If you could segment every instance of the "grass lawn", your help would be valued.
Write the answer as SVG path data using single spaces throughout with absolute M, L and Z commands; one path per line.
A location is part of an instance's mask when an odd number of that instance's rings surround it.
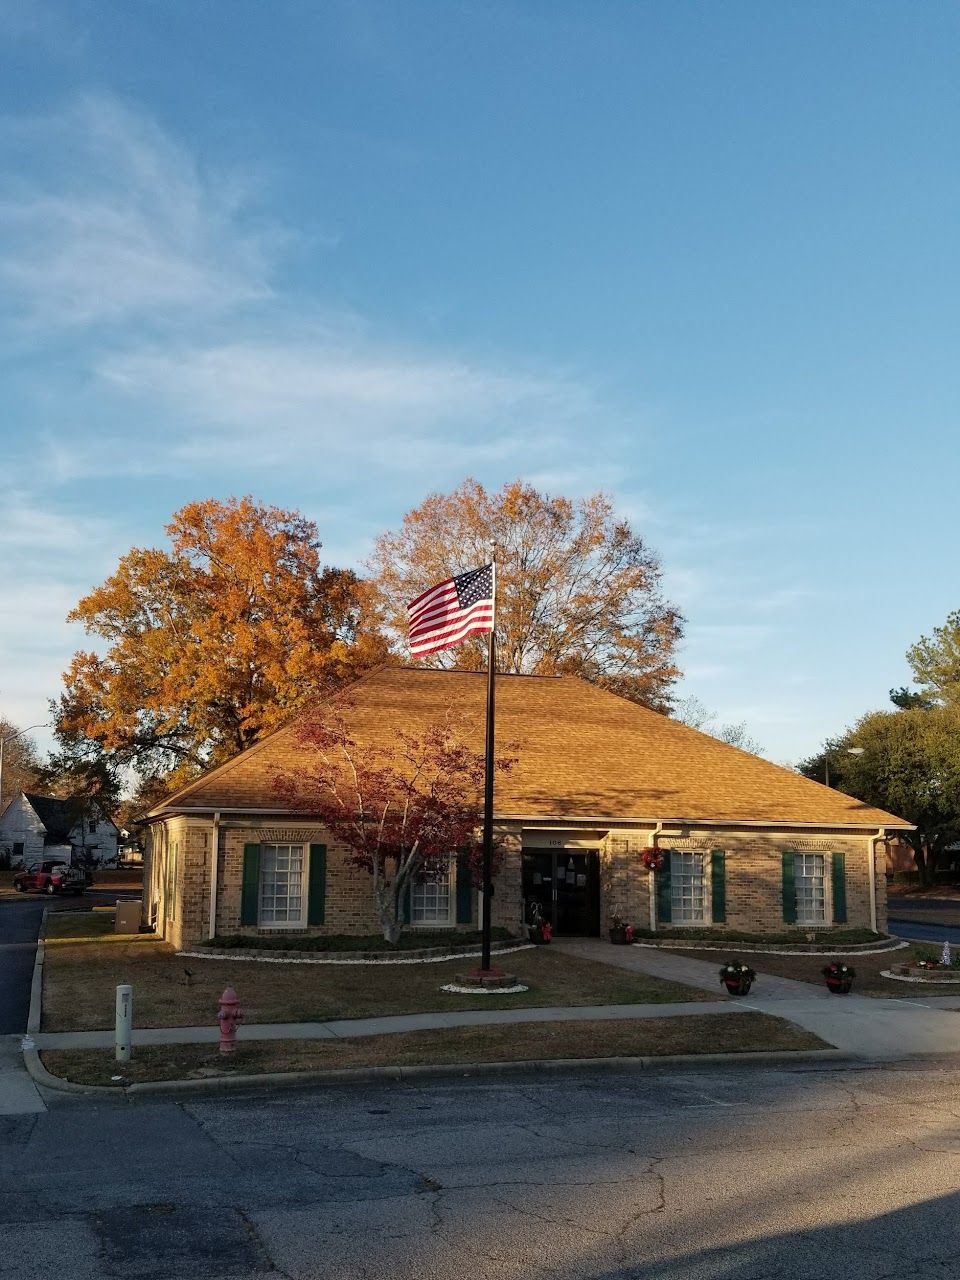
M 96 890 L 110 890 L 117 889 L 125 891 L 132 891 L 142 888 L 143 880 L 143 865 L 135 867 L 94 869 L 92 873 L 92 882 L 91 887 Z
M 960 926 L 960 900 L 955 907 L 938 909 L 929 907 L 923 908 L 923 899 L 918 899 L 907 907 L 896 906 L 890 908 L 891 922 L 895 928 L 896 921 L 951 927 Z
M 300 1041 L 243 1043 L 233 1057 L 225 1060 L 210 1046 L 162 1046 L 137 1048 L 132 1062 L 118 1065 L 109 1050 L 44 1051 L 42 1061 L 52 1074 L 83 1084 L 119 1084 L 110 1078 L 122 1071 L 124 1083 L 229 1075 L 384 1066 L 469 1063 L 619 1056 L 635 1057 L 724 1052 L 821 1049 L 829 1047 L 815 1036 L 783 1020 L 751 1012 L 731 1016 L 698 1016 L 625 1022 L 589 1021 L 580 1023 L 556 1022 L 528 1025 L 460 1028 L 335 1041 Z
M 131 983 L 134 989 L 134 1024 L 140 1027 L 215 1024 L 218 998 L 227 985 L 235 986 L 249 1022 L 323 1021 L 333 1019 L 457 1009 L 666 1002 L 723 998 L 720 990 L 705 992 L 643 975 L 629 973 L 542 947 L 510 954 L 500 963 L 531 989 L 515 995 L 466 996 L 443 993 L 438 989 L 476 961 L 396 965 L 317 965 L 177 958 L 171 947 L 146 935 L 124 938 L 103 936 L 112 925 L 111 915 L 90 912 L 48 916 L 43 1001 L 43 1031 L 109 1028 L 113 1024 L 116 984 Z M 88 929 L 79 940 L 60 930 Z
M 960 994 L 960 968 L 957 972 L 957 984 L 940 984 L 927 986 L 881 978 L 881 970 L 894 969 L 917 958 L 939 958 L 940 948 L 918 943 L 909 948 L 878 954 L 862 954 L 843 957 L 844 962 L 852 966 L 856 973 L 853 989 L 854 994 L 890 997 L 922 997 L 927 994 Z M 744 958 L 757 971 L 758 977 L 754 989 L 754 994 L 763 995 L 763 974 L 823 985 L 822 969 L 830 960 L 831 956 L 755 954 Z M 728 958 L 726 953 L 702 951 L 683 951 L 683 955 L 715 963 L 718 971 L 722 961 Z M 736 949 L 731 947 L 729 956 L 736 959 Z

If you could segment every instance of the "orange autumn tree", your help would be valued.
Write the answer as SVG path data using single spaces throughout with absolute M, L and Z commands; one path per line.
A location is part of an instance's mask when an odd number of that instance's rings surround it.
M 406 603 L 435 582 L 490 561 L 490 539 L 498 545 L 497 620 L 498 669 L 506 673 L 575 674 L 658 711 L 670 708 L 670 687 L 679 674 L 673 655 L 682 633 L 682 616 L 660 593 L 661 570 L 658 558 L 626 520 L 617 517 L 610 499 L 602 492 L 577 501 L 548 495 L 518 480 L 493 493 L 471 478 L 449 494 L 433 494 L 405 516 L 399 530 L 380 535 L 367 566 L 375 590 L 379 618 L 399 650 L 405 646 Z M 426 665 L 482 670 L 485 663 L 486 636 L 473 636 L 454 648 L 421 661 Z
M 369 625 L 365 585 L 350 571 L 322 566 L 317 525 L 295 512 L 268 506 L 246 497 L 192 502 L 176 512 L 167 528 L 169 548 L 132 548 L 105 583 L 83 598 L 68 617 L 105 642 L 100 651 L 78 651 L 64 677 L 65 690 L 54 710 L 62 743 L 91 745 L 108 755 L 115 766 L 133 765 L 143 779 L 166 776 L 173 786 L 245 749 L 309 702 L 384 660 L 386 644 Z

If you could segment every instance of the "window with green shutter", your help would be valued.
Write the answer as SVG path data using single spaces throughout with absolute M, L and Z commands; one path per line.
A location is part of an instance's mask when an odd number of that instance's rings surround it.
M 256 843 L 244 844 L 240 925 L 256 925 L 258 921 L 260 875 L 260 845 Z
M 474 887 L 470 869 L 468 853 L 462 851 L 457 855 L 456 866 L 456 924 L 472 924 L 473 916 Z
M 796 899 L 795 866 L 795 854 L 791 852 L 782 852 L 782 916 L 785 923 L 795 923 L 797 914 Z
M 712 923 L 726 923 L 726 887 L 725 854 L 723 850 L 716 849 L 711 851 L 711 895 Z
M 839 924 L 847 922 L 847 912 L 845 866 L 845 854 L 841 852 L 833 852 L 832 857 L 831 877 L 832 881 L 833 922 Z
M 311 844 L 308 874 L 308 912 L 307 921 L 310 926 L 323 925 L 325 917 L 326 857 L 326 846 L 322 844 Z
M 656 914 L 658 923 L 672 923 L 671 851 L 663 850 L 663 863 L 662 868 L 654 873 L 656 901 Z

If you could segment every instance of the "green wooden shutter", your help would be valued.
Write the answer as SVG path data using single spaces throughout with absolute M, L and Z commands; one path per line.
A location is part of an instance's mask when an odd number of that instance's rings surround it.
M 412 891 L 411 883 L 409 879 L 401 895 L 400 906 L 401 920 L 403 924 L 410 924 L 412 917 L 412 909 L 411 905 Z
M 308 888 L 308 908 L 307 921 L 309 926 L 323 925 L 325 916 L 326 860 L 326 846 L 322 844 L 310 844 L 310 854 Z
M 467 852 L 461 851 L 456 857 L 456 924 L 472 924 L 473 912 L 473 885 Z
M 671 854 L 670 850 L 663 850 L 663 856 L 664 860 L 662 869 L 654 873 L 656 897 L 656 915 L 659 923 L 670 923 L 672 919 L 671 862 Z
M 711 851 L 712 920 L 713 923 L 726 923 L 726 893 L 725 854 L 723 850 L 716 849 Z
M 782 912 L 783 920 L 787 923 L 795 923 L 797 914 L 796 905 L 795 866 L 795 856 L 793 852 L 782 852 Z
M 240 925 L 256 925 L 258 920 L 260 869 L 260 845 L 256 843 L 244 844 Z
M 835 851 L 832 855 L 832 880 L 833 920 L 835 924 L 847 923 L 846 883 L 845 876 L 845 853 Z

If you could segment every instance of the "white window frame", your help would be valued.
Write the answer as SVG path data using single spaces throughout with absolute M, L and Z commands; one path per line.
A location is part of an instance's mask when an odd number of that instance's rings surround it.
M 416 929 L 445 929 L 454 927 L 456 919 L 456 856 L 451 854 L 447 859 L 446 865 L 447 869 L 445 881 L 413 881 L 410 890 L 410 927 Z M 446 917 L 433 917 L 417 919 L 419 895 L 421 910 L 427 909 L 427 905 L 439 897 L 437 890 L 440 885 L 444 885 L 447 901 Z
M 712 925 L 712 861 L 707 851 L 699 850 L 680 850 L 670 850 L 671 926 L 695 928 Z M 677 865 L 675 859 L 696 858 L 701 860 L 702 874 L 703 916 L 697 919 L 678 919 L 678 908 L 675 896 L 675 888 L 682 877 L 677 875 Z
M 821 852 L 806 852 L 794 851 L 794 889 L 795 923 L 807 927 L 825 926 L 832 922 L 833 917 L 832 904 L 832 867 L 828 862 L 829 854 Z M 806 859 L 819 859 L 821 869 L 823 892 L 823 916 L 818 918 L 803 914 L 801 907 L 800 882 L 809 878 L 800 873 Z
M 260 844 L 260 869 L 257 896 L 257 914 L 258 928 L 268 930 L 305 929 L 308 915 L 309 871 L 309 847 L 305 842 L 284 842 Z M 298 917 L 272 920 L 265 919 L 264 909 L 268 853 L 284 851 L 288 862 L 295 851 L 299 851 L 301 862 L 299 892 L 300 911 Z M 291 895 L 289 881 L 283 896 L 287 905 L 282 909 L 289 912 Z M 270 910 L 277 910 L 278 895 L 275 891 L 271 896 L 275 905 Z M 289 873 L 289 866 L 273 869 L 275 877 L 278 870 Z M 273 884 L 279 883 L 275 878 Z

